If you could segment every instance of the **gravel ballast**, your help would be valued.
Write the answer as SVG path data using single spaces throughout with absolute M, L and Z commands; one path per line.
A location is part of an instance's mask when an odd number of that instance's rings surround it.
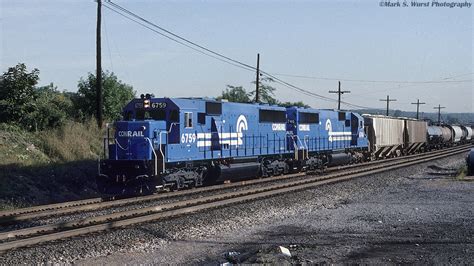
M 0 264 L 52 262 L 74 262 L 80 264 L 113 263 L 166 263 L 170 264 L 191 263 L 221 263 L 225 262 L 258 263 L 300 262 L 329 263 L 468 263 L 473 261 L 474 241 L 473 202 L 474 182 L 458 181 L 451 174 L 463 164 L 465 154 L 385 173 L 289 194 L 212 210 L 172 219 L 55 242 L 33 247 L 10 251 L 2 255 Z M 292 257 L 282 255 L 278 246 L 288 247 Z

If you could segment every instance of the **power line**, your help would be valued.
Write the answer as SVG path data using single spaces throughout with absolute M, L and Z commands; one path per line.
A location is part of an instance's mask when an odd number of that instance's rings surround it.
M 252 72 L 256 70 L 256 68 L 247 64 L 241 62 L 220 54 L 202 46 L 198 45 L 193 42 L 187 40 L 175 34 L 171 34 L 174 36 L 178 36 L 177 38 L 181 39 L 186 40 L 185 42 L 178 40 L 148 26 L 143 23 L 124 14 L 116 10 L 112 6 L 103 5 L 108 9 L 130 20 L 160 35 L 180 44 L 189 48 L 195 51 L 218 60 L 232 65 Z M 323 100 L 336 101 L 335 99 L 330 98 L 308 91 L 291 84 L 280 79 L 261 70 L 262 75 L 264 75 L 270 78 L 274 81 L 289 88 L 295 89 L 309 96 L 316 97 Z M 134 17 L 138 17 L 143 21 L 166 32 L 170 31 L 166 30 L 131 12 L 122 7 L 118 8 Z M 188 43 L 195 45 L 195 46 L 210 52 L 211 54 L 202 51 L 192 46 L 187 44 Z M 105 3 L 113 4 L 115 6 L 119 6 L 109 1 Z
M 158 34 L 193 50 L 202 54 L 243 69 L 250 71 L 256 71 L 256 68 L 252 66 L 231 58 L 191 41 L 172 32 L 144 18 L 109 0 L 103 3 L 106 8 Z M 336 100 L 298 87 L 272 75 L 260 69 L 261 74 L 282 85 L 306 95 L 327 101 L 335 102 Z M 341 101 L 341 103 L 359 108 L 373 109 L 368 107 L 353 104 Z M 159 31 L 151 27 L 154 27 L 164 32 Z
M 113 2 L 109 0 L 109 1 L 106 2 L 128 14 L 132 16 L 165 32 L 170 35 L 179 39 L 187 43 L 197 47 L 210 53 L 220 57 L 224 58 L 237 64 L 239 64 L 252 69 L 256 68 L 252 66 L 231 58 L 219 53 L 212 50 L 196 43 L 178 35 L 152 22 L 144 18 Z
M 178 43 L 204 55 L 211 57 L 215 59 L 229 64 L 246 70 L 249 71 L 254 71 L 250 69 L 243 67 L 240 65 L 224 60 L 223 59 L 204 52 L 189 45 L 164 34 L 140 22 L 108 6 L 104 4 L 109 2 L 105 2 L 104 1 L 103 6 L 127 19 L 132 21 L 150 30 L 166 38 Z
M 473 73 L 469 73 L 455 76 L 446 78 L 441 79 L 443 80 L 435 81 L 437 80 L 429 81 L 407 81 L 385 80 L 373 80 L 351 79 L 331 78 L 323 77 L 319 77 L 302 75 L 298 75 L 278 73 L 274 73 L 274 75 L 279 76 L 283 76 L 299 78 L 310 79 L 322 80 L 339 81 L 355 82 L 372 83 L 403 83 L 410 84 L 414 83 L 418 84 L 433 83 L 453 83 L 468 82 L 472 82 L 473 80 L 472 79 L 466 80 L 445 80 L 448 79 L 452 79 L 452 78 L 461 76 L 472 75 L 474 72 Z

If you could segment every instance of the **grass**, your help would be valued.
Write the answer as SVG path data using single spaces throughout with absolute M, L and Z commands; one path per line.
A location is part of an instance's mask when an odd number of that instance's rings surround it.
M 84 123 L 72 122 L 73 121 L 67 122 L 62 128 L 37 133 L 37 137 L 41 140 L 41 148 L 49 157 L 54 159 L 57 161 L 67 162 L 88 159 L 97 159 L 102 149 L 102 141 L 103 131 L 98 129 L 94 120 L 90 120 Z
M 95 177 L 97 170 L 97 159 L 102 150 L 102 141 L 103 131 L 97 128 L 94 119 L 83 123 L 69 121 L 61 128 L 33 133 L 25 131 L 15 126 L 0 123 L 0 209 L 8 209 L 40 204 L 44 204 L 84 198 L 98 195 L 95 191 Z
M 470 176 L 468 176 L 468 169 L 467 165 L 463 165 L 458 171 L 458 173 L 455 179 L 461 181 L 474 181 L 474 179 Z

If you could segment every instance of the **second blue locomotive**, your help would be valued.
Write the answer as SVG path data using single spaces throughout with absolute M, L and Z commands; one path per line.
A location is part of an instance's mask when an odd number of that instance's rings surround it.
M 290 107 L 286 108 L 261 104 L 245 104 L 197 98 L 160 98 L 143 97 L 133 100 L 123 109 L 124 120 L 115 122 L 113 126 L 114 133 L 108 132 L 104 145 L 108 158 L 100 162 L 100 172 L 98 176 L 98 187 L 101 192 L 109 194 L 142 194 L 151 193 L 161 188 L 170 189 L 178 189 L 216 183 L 229 179 L 240 179 L 258 176 L 269 176 L 301 171 L 318 171 L 329 165 L 345 164 L 363 160 L 368 148 L 368 140 L 364 132 L 364 119 L 357 113 L 340 111 Z

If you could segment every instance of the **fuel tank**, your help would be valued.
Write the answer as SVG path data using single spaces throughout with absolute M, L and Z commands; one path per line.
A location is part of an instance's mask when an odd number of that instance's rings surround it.
M 245 179 L 254 178 L 259 174 L 261 164 L 257 162 L 246 162 L 244 163 L 239 163 L 227 165 L 219 164 L 221 165 L 216 165 L 212 171 L 213 178 L 218 182 L 222 182 L 226 180 L 241 180 Z
M 348 164 L 351 162 L 352 158 L 353 157 L 349 154 L 343 153 L 339 153 L 337 154 L 332 154 L 328 156 L 328 166 L 335 166 Z

